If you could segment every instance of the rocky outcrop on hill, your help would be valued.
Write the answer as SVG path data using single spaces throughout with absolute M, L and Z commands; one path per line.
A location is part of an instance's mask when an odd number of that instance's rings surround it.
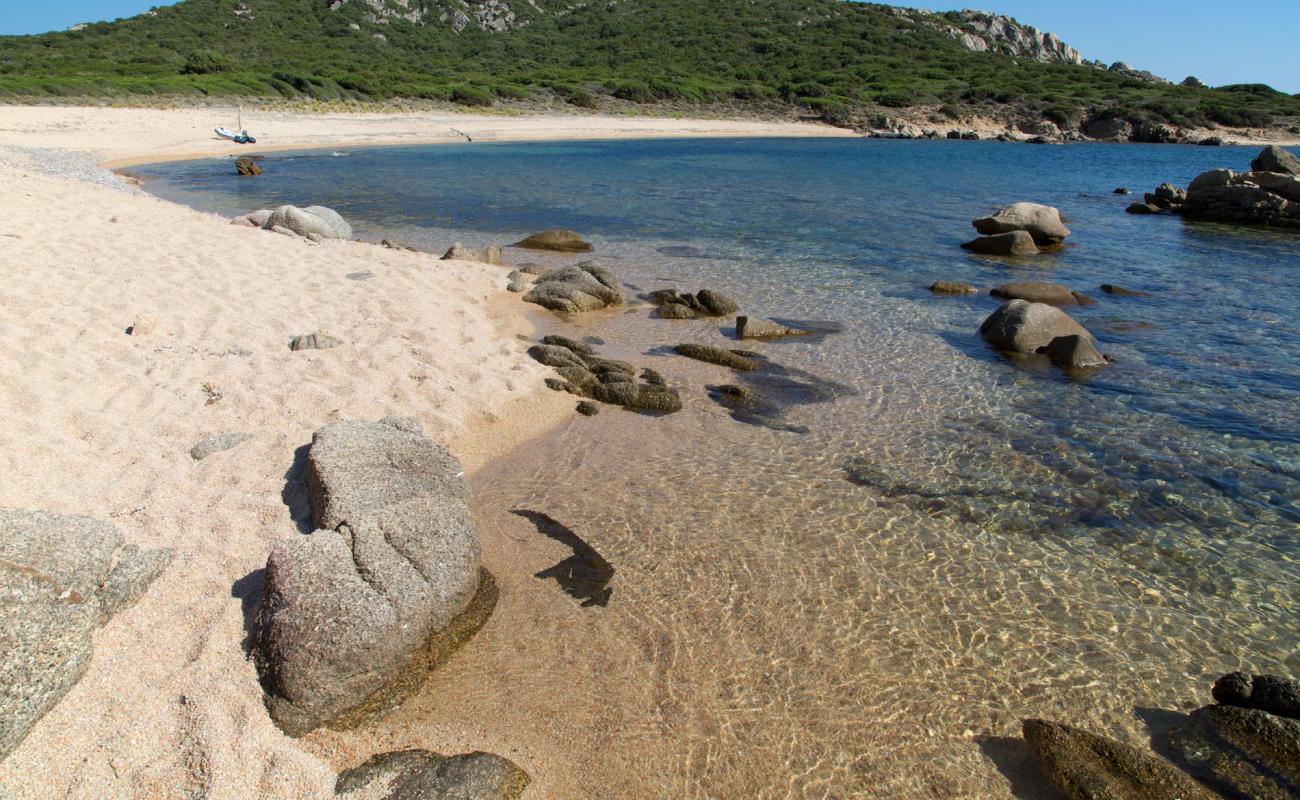
M 0 760 L 22 741 L 36 721 L 53 707 L 83 676 L 92 656 L 92 633 L 112 616 L 133 604 L 171 561 L 170 549 L 141 550 L 125 543 L 116 527 L 92 518 L 26 510 L 0 509 Z
M 424 436 L 414 419 L 390 418 L 377 422 L 341 422 L 315 432 L 304 475 L 316 531 L 276 545 L 267 561 L 264 593 L 256 635 L 257 658 L 272 718 L 290 735 L 301 735 L 325 723 L 345 725 L 389 708 L 420 685 L 427 673 L 484 623 L 495 601 L 495 586 L 480 566 L 479 540 L 468 511 L 468 487 L 459 464 L 450 453 Z
M 404 0 L 332 0 L 329 6 L 331 11 L 339 11 L 350 5 L 364 9 L 364 21 L 384 26 L 392 20 L 401 20 L 417 25 L 443 24 L 458 34 L 469 27 L 496 33 L 515 30 L 528 24 L 528 19 L 522 19 L 506 0 Z
M 1023 25 L 1011 17 L 968 9 L 956 12 L 936 13 L 912 9 L 898 9 L 896 13 L 941 31 L 967 49 L 976 52 L 992 52 L 1045 63 L 1080 64 L 1084 62 L 1079 51 L 1065 43 L 1055 33 L 1045 33 L 1032 26 Z

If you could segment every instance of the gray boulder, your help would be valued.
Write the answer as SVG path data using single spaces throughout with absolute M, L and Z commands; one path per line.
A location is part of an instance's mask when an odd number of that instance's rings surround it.
M 1221 800 L 1212 792 L 1164 760 L 1117 741 L 1062 724 L 1033 719 L 1023 721 L 1023 734 L 1043 773 L 1055 787 L 1071 800 Z
M 269 230 L 282 228 L 304 237 L 314 233 L 324 239 L 350 239 L 352 235 L 351 227 L 335 212 L 323 206 L 312 206 L 306 209 L 290 205 L 285 205 L 274 209 L 262 227 Z
M 362 764 L 340 773 L 335 785 L 335 796 L 341 800 L 518 800 L 531 781 L 527 773 L 505 758 L 488 753 L 476 752 L 449 757 L 423 750 L 406 750 L 375 755 Z
M 990 216 L 977 219 L 972 223 L 980 234 L 988 236 L 1016 231 L 1025 231 L 1031 235 L 1035 243 L 1041 246 L 1059 243 L 1072 234 L 1061 218 L 1059 210 L 1053 207 L 1034 203 L 1021 202 L 1003 207 Z
M 1277 145 L 1269 145 L 1263 149 L 1259 155 L 1251 162 L 1252 171 L 1263 172 L 1281 173 L 1300 176 L 1300 159 L 1285 149 Z
M 1082 335 L 1076 334 L 1054 338 L 1046 347 L 1046 354 L 1053 365 L 1066 371 L 1083 370 L 1104 366 L 1108 363 L 1103 355 L 1096 348 L 1094 342 Z
M 527 302 L 535 303 L 553 311 L 564 313 L 578 313 L 600 309 L 623 302 L 617 279 L 610 271 L 595 261 L 588 261 L 577 265 L 550 270 L 538 278 L 532 289 L 522 297 Z
M 135 602 L 171 561 L 171 549 L 142 550 L 124 543 L 116 527 L 91 518 L 15 509 L 0 509 L 0 760 L 22 741 L 36 721 L 54 706 L 83 675 L 92 655 L 92 632 L 112 616 Z
M 963 248 L 978 253 L 988 255 L 1015 256 L 1037 254 L 1039 250 L 1032 237 L 1028 232 L 1021 231 L 1010 232 L 984 236 L 962 244 Z
M 273 212 L 268 209 L 261 209 L 236 217 L 231 220 L 231 224 L 248 227 L 261 228 L 265 228 L 267 223 Z
M 1236 173 L 1229 169 L 1213 169 L 1200 174 L 1188 185 L 1188 192 L 1216 186 L 1225 186 L 1233 182 Z
M 1259 186 L 1249 183 L 1234 183 L 1227 185 L 1207 186 L 1190 191 L 1182 213 L 1187 219 L 1273 226 L 1287 228 L 1300 228 L 1300 202 L 1293 201 Z
M 972 285 L 965 283 L 941 280 L 932 284 L 929 288 L 930 291 L 937 294 L 968 295 L 977 294 L 979 289 Z
M 1125 211 L 1130 214 L 1137 215 L 1154 215 L 1163 213 L 1164 209 L 1147 202 L 1133 203 L 1126 207 Z
M 194 445 L 189 452 L 190 456 L 196 461 L 205 459 L 217 453 L 231 449 L 250 438 L 250 434 L 244 433 L 227 433 L 207 436 Z
M 500 266 L 504 263 L 501 247 L 497 245 L 490 245 L 482 250 L 476 250 L 465 246 L 456 241 L 442 256 L 442 260 L 456 260 L 477 262 Z
M 301 735 L 327 722 L 347 726 L 391 707 L 421 684 L 429 669 L 447 656 L 439 651 L 447 631 L 457 632 L 455 645 L 472 635 L 492 608 L 478 601 L 491 583 L 480 579 L 480 547 L 467 507 L 468 486 L 457 460 L 422 434 L 416 420 L 391 418 L 376 422 L 345 422 L 326 426 L 315 433 L 306 465 L 306 484 L 315 530 L 311 535 L 294 537 L 276 545 L 267 561 L 264 596 L 256 635 L 258 661 L 272 718 L 290 735 Z
M 552 229 L 528 237 L 514 244 L 515 247 L 562 252 L 589 252 L 593 250 L 593 246 L 582 239 L 580 235 L 573 231 L 564 229 Z
M 1026 300 L 1032 303 L 1045 303 L 1055 305 L 1073 305 L 1079 303 L 1075 295 L 1067 286 L 1048 282 L 1029 281 L 1004 284 L 989 291 L 991 296 L 1007 300 L 1016 299 Z
M 1056 338 L 1078 335 L 1092 342 L 1093 337 L 1086 329 L 1058 308 L 1042 303 L 1033 303 L 1019 299 L 1006 302 L 990 315 L 980 327 L 980 333 L 992 344 L 1001 350 L 1027 354 L 1046 352 L 1047 346 Z
M 1255 800 L 1290 800 L 1300 796 L 1300 723 L 1257 710 L 1221 705 L 1204 707 L 1191 713 L 1187 724 L 1173 730 L 1167 736 L 1168 749 L 1188 771 L 1227 797 L 1251 798 Z

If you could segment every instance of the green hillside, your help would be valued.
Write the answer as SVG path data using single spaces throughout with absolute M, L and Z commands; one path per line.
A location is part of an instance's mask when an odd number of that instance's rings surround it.
M 1067 127 L 1099 114 L 1183 125 L 1266 125 L 1300 116 L 1300 98 L 1255 85 L 1214 89 L 1149 82 L 1086 65 L 1040 62 L 966 49 L 938 24 L 922 23 L 889 7 L 830 0 L 488 0 L 188 0 L 138 17 L 37 36 L 0 38 L 0 98 L 90 97 L 155 95 L 310 98 L 326 100 L 430 99 L 479 106 L 539 99 L 585 107 L 652 103 L 756 105 L 803 110 L 840 124 L 859 123 L 894 109 L 930 104 L 953 118 L 973 112 L 1045 118 Z

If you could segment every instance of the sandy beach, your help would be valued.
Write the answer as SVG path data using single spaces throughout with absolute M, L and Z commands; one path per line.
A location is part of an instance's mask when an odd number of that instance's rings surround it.
M 506 269 L 351 242 L 312 243 L 228 224 L 228 220 L 176 206 L 122 186 L 50 168 L 51 152 L 92 172 L 91 162 L 122 164 L 246 151 L 212 136 L 214 124 L 235 124 L 210 110 L 0 107 L 0 177 L 10 201 L 0 227 L 0 261 L 3 265 L 0 428 L 0 505 L 88 515 L 114 523 L 131 544 L 174 547 L 174 562 L 139 602 L 96 633 L 94 657 L 85 676 L 0 766 L 0 788 L 11 797 L 330 797 L 338 763 L 330 763 L 328 737 L 314 744 L 286 737 L 267 717 L 253 664 L 245 656 L 246 611 L 257 591 L 247 578 L 263 566 L 273 541 L 298 532 L 282 497 L 297 452 L 320 426 L 337 420 L 414 416 L 433 440 L 447 443 L 470 472 L 572 412 L 569 401 L 542 388 L 547 369 L 523 356 L 533 325 L 518 298 L 503 291 Z M 693 136 L 839 136 L 848 132 L 816 125 L 649 119 L 427 115 L 244 114 L 244 125 L 259 137 L 258 150 L 450 141 Z M 464 731 L 444 731 L 445 738 L 512 757 L 539 778 L 528 796 L 550 796 L 544 769 L 506 737 L 484 734 L 468 719 Z M 196 462 L 187 451 L 205 435 L 246 432 L 251 437 L 233 449 Z M 290 336 L 325 330 L 345 343 L 333 350 L 290 352 Z M 157 320 L 150 334 L 127 335 L 138 314 Z M 366 757 L 352 745 L 332 754 L 346 764 Z

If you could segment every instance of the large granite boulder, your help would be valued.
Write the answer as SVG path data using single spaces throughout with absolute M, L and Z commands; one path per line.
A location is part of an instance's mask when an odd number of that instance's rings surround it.
M 269 209 L 261 209 L 232 218 L 231 224 L 244 227 L 265 228 L 268 221 L 272 215 L 273 211 Z
M 1172 730 L 1167 736 L 1168 750 L 1186 769 L 1225 796 L 1258 800 L 1291 800 L 1300 796 L 1300 723 L 1258 710 L 1220 705 L 1204 707 L 1191 713 L 1187 724 Z
M 1075 335 L 1079 335 L 1090 341 L 1094 338 L 1085 328 L 1058 308 L 1045 304 L 1016 299 L 1007 301 L 989 316 L 980 327 L 980 333 L 992 344 L 1002 350 L 1027 354 L 1046 352 L 1047 347 L 1055 338 Z
M 492 754 L 477 752 L 448 757 L 425 750 L 405 750 L 375 755 L 360 765 L 340 773 L 335 785 L 335 796 L 341 800 L 518 800 L 531 781 L 527 773 L 505 758 Z
M 1225 675 L 1216 681 L 1212 688 L 1212 694 L 1216 701 L 1223 704 L 1261 710 L 1269 713 L 1300 720 L 1300 681 L 1274 675 L 1252 675 L 1242 672 L 1234 672 Z
M 1071 800 L 1221 800 L 1212 792 L 1164 760 L 1117 741 L 1062 724 L 1036 719 L 1023 721 L 1023 734 L 1043 773 L 1055 787 Z
M 1300 159 L 1285 149 L 1277 145 L 1268 145 L 1251 163 L 1251 171 L 1278 173 L 1300 176 Z
M 711 317 L 723 317 L 735 314 L 738 310 L 738 304 L 729 296 L 721 292 L 705 288 L 695 293 L 684 293 L 671 289 L 658 290 L 642 297 L 660 309 L 660 317 L 667 319 L 686 319 L 698 316 Z M 677 310 L 678 306 L 684 308 L 685 312 Z
M 1231 184 L 1206 186 L 1189 191 L 1187 200 L 1183 207 L 1183 215 L 1188 219 L 1293 228 L 1300 228 L 1300 202 L 1292 201 L 1283 196 L 1251 182 L 1243 175 L 1238 175 Z
M 549 270 L 538 278 L 531 290 L 523 295 L 523 300 L 540 305 L 550 310 L 565 313 L 577 313 L 595 310 L 623 303 L 616 276 L 606 268 L 593 260 L 576 265 Z
M 589 252 L 593 250 L 593 246 L 584 240 L 574 231 L 563 229 L 551 229 L 528 237 L 514 244 L 515 247 L 562 252 Z
M 120 532 L 110 524 L 87 517 L 14 509 L 0 509 L 0 760 L 15 748 L 39 718 L 51 709 L 84 674 L 92 654 L 92 632 L 118 612 L 135 602 L 172 559 L 170 549 L 141 550 L 133 545 L 124 545 Z
M 290 205 L 285 205 L 274 209 L 262 227 L 268 230 L 283 228 L 303 237 L 314 235 L 324 239 L 351 239 L 353 235 L 352 227 L 336 212 L 324 206 L 311 206 L 305 209 Z
M 962 244 L 962 248 L 981 254 L 988 255 L 1013 256 L 1038 254 L 1039 250 L 1031 235 L 1025 231 L 1012 231 L 1009 232 L 980 237 Z
M 491 609 L 480 610 L 480 544 L 467 507 L 468 487 L 459 463 L 447 450 L 424 437 L 415 419 L 388 418 L 379 422 L 341 422 L 315 432 L 306 465 L 306 484 L 316 531 L 279 542 L 269 556 L 256 638 L 258 659 L 271 715 L 284 731 L 298 736 L 328 721 L 343 726 L 394 704 L 417 686 L 440 657 L 432 648 L 448 630 L 477 629 Z
M 1017 231 L 1025 231 L 1033 237 L 1034 242 L 1040 246 L 1058 244 L 1071 234 L 1062 219 L 1058 209 L 1044 205 L 1026 202 L 1021 202 L 1003 207 L 992 215 L 974 220 L 972 224 L 981 235 L 989 236 Z

